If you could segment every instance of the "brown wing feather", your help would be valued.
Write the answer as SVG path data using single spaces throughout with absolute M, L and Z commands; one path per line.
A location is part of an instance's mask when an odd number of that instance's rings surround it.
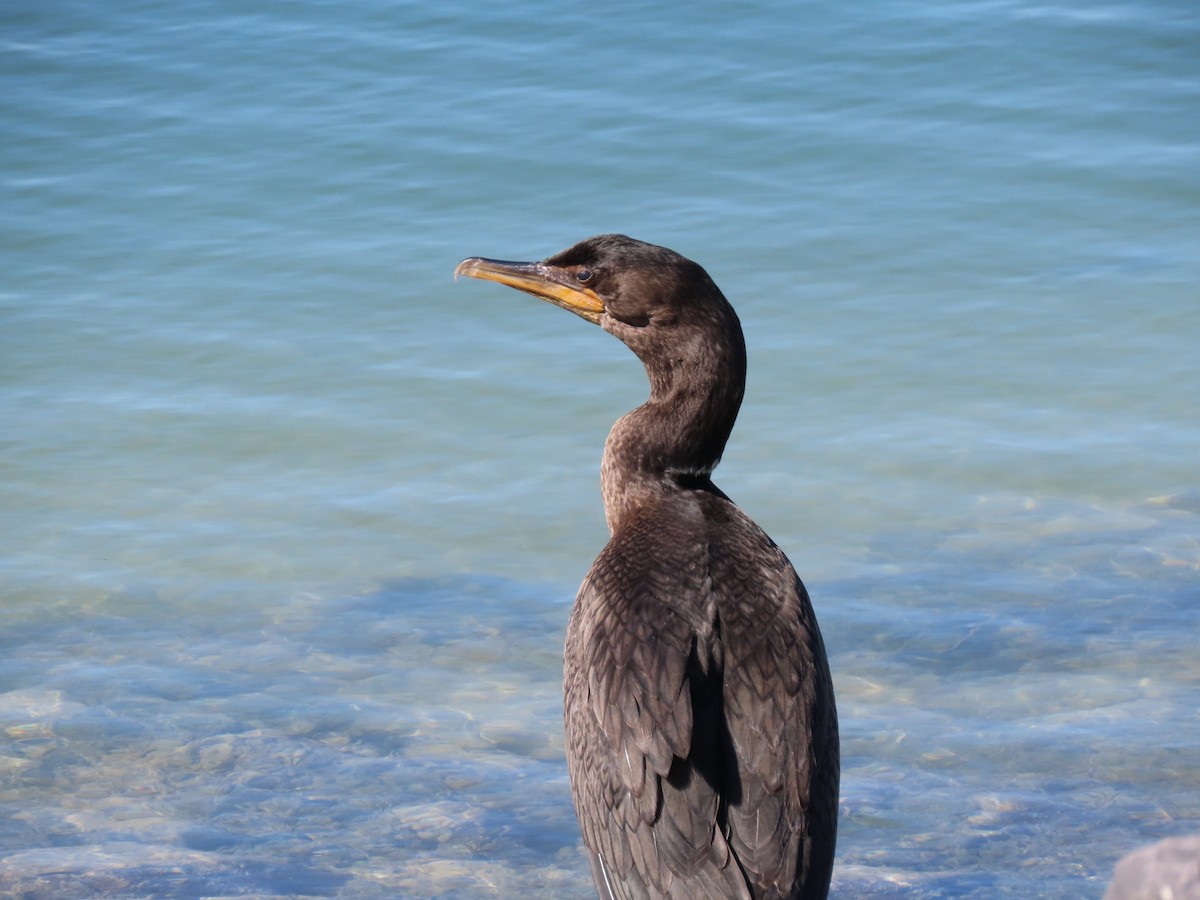
M 735 753 L 741 797 L 728 803 L 727 816 L 732 849 L 755 887 L 755 897 L 825 897 L 832 868 L 836 824 L 838 769 L 837 727 L 831 680 L 821 639 L 807 593 L 782 551 L 744 514 L 730 506 L 730 520 L 713 543 L 713 578 L 721 582 L 726 662 L 726 720 Z

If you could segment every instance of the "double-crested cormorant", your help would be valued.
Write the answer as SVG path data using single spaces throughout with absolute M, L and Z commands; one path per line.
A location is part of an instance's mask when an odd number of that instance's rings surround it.
M 746 358 L 740 320 L 702 267 L 670 250 L 617 235 L 601 235 L 534 264 L 467 258 L 454 273 L 507 284 L 570 310 L 621 339 L 643 361 L 651 384 L 648 402 L 617 420 L 607 440 L 602 465 L 602 491 L 611 538 L 582 584 L 571 614 L 564 655 L 566 745 L 575 805 L 601 898 L 826 898 L 835 850 L 839 776 L 839 744 L 833 688 L 823 643 L 806 590 L 782 550 L 710 480 L 734 424 L 744 392 Z

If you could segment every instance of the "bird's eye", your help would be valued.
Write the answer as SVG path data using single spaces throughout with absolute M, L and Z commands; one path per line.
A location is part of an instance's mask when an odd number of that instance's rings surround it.
M 580 284 L 586 284 L 593 280 L 594 274 L 592 270 L 587 268 L 580 268 L 576 273 L 575 277 Z

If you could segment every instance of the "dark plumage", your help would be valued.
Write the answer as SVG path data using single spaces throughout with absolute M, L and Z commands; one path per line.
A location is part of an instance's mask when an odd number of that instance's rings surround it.
M 564 656 L 566 744 L 575 804 L 601 898 L 826 898 L 835 848 L 839 774 L 838 734 L 832 684 L 820 633 L 805 588 L 780 548 L 709 479 L 733 427 L 743 397 L 746 360 L 741 328 L 734 311 L 703 268 L 670 250 L 617 235 L 593 237 L 537 264 L 468 259 L 455 272 L 504 283 L 566 307 L 621 339 L 644 363 L 650 382 L 649 400 L 617 421 L 606 441 L 601 488 L 612 537 L 584 580 L 571 615 Z

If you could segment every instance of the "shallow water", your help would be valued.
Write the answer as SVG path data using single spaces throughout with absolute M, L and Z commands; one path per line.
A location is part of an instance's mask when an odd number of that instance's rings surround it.
M 34 896 L 588 896 L 591 888 L 570 805 L 559 719 L 562 633 L 575 587 L 606 537 L 596 481 L 600 449 L 611 421 L 644 398 L 644 376 L 625 348 L 574 318 L 499 287 L 450 279 L 462 256 L 541 257 L 595 231 L 618 230 L 672 246 L 703 263 L 740 310 L 751 354 L 747 401 L 716 480 L 787 550 L 812 592 L 834 667 L 845 753 L 836 897 L 1100 897 L 1116 857 L 1140 843 L 1200 829 L 1200 718 L 1196 717 L 1200 483 L 1196 477 L 1200 248 L 1200 18 L 1189 4 L 894 3 L 864 7 L 698 7 L 686 17 L 636 6 L 577 12 L 530 2 L 502 8 L 310 3 L 277 8 L 152 3 L 68 4 L 5 13 L 2 63 L 0 362 L 0 892 Z

